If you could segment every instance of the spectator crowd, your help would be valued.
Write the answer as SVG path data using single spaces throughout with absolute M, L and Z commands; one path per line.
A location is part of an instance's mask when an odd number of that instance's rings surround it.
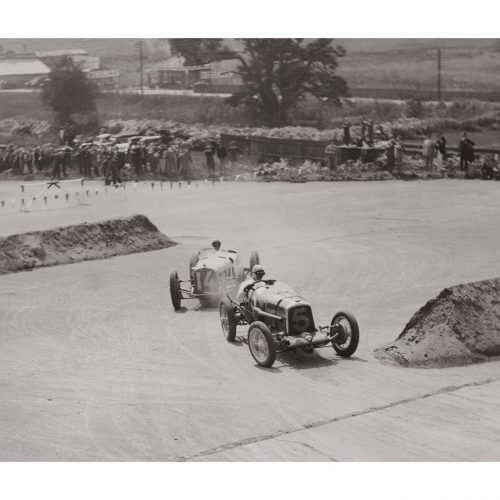
M 29 148 L 8 144 L 0 147 L 0 172 L 9 171 L 15 175 L 43 174 L 53 180 L 78 175 L 85 178 L 104 177 L 106 184 L 115 184 L 127 180 L 140 178 L 145 174 L 174 181 L 182 179 L 188 181 L 193 180 L 193 166 L 192 149 L 204 152 L 208 177 L 216 176 L 216 165 L 221 176 L 231 172 L 238 161 L 240 153 L 239 149 L 233 142 L 227 148 L 217 141 L 213 140 L 193 146 L 180 139 L 164 141 L 159 140 L 149 141 L 149 136 L 123 144 L 114 144 L 91 140 L 80 144 L 71 134 L 60 134 L 60 144 L 50 143 Z

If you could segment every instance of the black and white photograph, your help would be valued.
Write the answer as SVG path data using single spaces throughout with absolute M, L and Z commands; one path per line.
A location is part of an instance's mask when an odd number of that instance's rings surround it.
M 331 18 L 329 25 L 305 30 L 319 37 L 293 38 L 304 31 L 297 24 L 286 31 L 288 38 L 266 26 L 264 36 L 227 36 L 223 24 L 239 19 L 229 35 L 248 34 L 244 11 L 225 12 L 211 31 L 182 28 L 199 5 L 183 5 L 184 16 L 165 16 L 164 31 L 143 26 L 107 36 L 86 27 L 52 24 L 41 34 L 33 23 L 19 35 L 0 39 L 0 467 L 20 463 L 37 475 L 51 464 L 160 465 L 166 475 L 176 475 L 179 462 L 185 483 L 217 464 L 217 477 L 224 478 L 236 463 L 253 492 L 261 466 L 267 464 L 266 480 L 287 487 L 316 483 L 314 497 L 348 481 L 351 493 L 370 467 L 386 465 L 377 476 L 390 475 L 402 464 L 497 464 L 500 453 L 500 38 L 423 32 L 421 37 L 384 36 L 383 19 L 365 36 L 353 28 L 357 19 Z M 75 5 L 70 17 L 76 24 L 80 9 L 87 11 L 82 21 L 99 17 L 99 11 Z M 247 486 L 238 480 L 230 498 L 241 497 Z M 456 477 L 471 469 L 445 470 Z M 161 14 L 143 4 L 151 19 Z M 137 21 L 148 19 L 136 4 Z

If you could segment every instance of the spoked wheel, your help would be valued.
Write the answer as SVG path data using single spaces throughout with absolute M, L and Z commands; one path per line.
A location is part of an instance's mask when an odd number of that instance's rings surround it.
M 257 251 L 252 251 L 250 255 L 250 271 L 253 269 L 254 265 L 260 264 L 260 262 L 259 255 Z
M 223 332 L 225 339 L 229 342 L 235 342 L 237 324 L 234 310 L 232 305 L 228 298 L 224 298 L 220 305 L 220 319 Z
M 333 318 L 330 325 L 340 332 L 336 339 L 337 340 L 332 340 L 332 346 L 339 356 L 344 357 L 350 357 L 356 351 L 359 341 L 359 329 L 358 324 L 355 318 L 352 314 L 345 312 L 338 312 Z
M 266 367 L 270 367 L 273 365 L 276 358 L 276 348 L 273 337 L 268 327 L 263 322 L 256 321 L 251 324 L 248 331 L 248 343 L 251 354 L 257 363 L 261 366 Z
M 176 271 L 173 271 L 170 275 L 170 293 L 173 307 L 177 312 L 181 307 L 181 300 L 182 296 L 181 294 L 178 275 Z

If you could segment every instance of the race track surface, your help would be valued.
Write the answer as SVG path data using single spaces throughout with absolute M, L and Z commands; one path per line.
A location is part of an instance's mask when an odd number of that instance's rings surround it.
M 229 183 L 159 191 L 142 184 L 126 193 L 111 190 L 93 197 L 90 205 L 42 207 L 28 214 L 6 209 L 0 213 L 0 235 L 139 213 L 146 215 L 161 231 L 181 244 L 169 249 L 0 276 L 0 461 L 435 461 L 500 461 L 500 361 L 447 369 L 409 369 L 383 365 L 372 356 L 373 349 L 396 338 L 415 310 L 447 286 L 500 276 L 500 182 L 443 180 L 422 182 L 320 183 L 295 184 Z M 232 345 L 223 340 L 217 310 L 195 309 L 196 302 L 186 303 L 187 311 L 175 313 L 169 300 L 168 275 L 172 269 L 187 278 L 189 256 L 217 236 L 225 247 L 239 250 L 245 263 L 251 250 L 258 250 L 268 276 L 285 280 L 311 302 L 316 323 L 326 324 L 337 310 L 349 310 L 357 317 L 361 332 L 360 348 L 351 359 L 340 359 L 330 347 L 308 355 L 281 354 L 272 369 L 257 368 L 245 342 L 246 328 L 238 329 L 238 342 Z M 12 196 L 18 185 L 5 182 L 0 185 L 0 195 Z

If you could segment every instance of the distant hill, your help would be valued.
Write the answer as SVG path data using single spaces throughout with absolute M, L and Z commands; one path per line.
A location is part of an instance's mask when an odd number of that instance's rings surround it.
M 83 49 L 93 54 L 101 56 L 132 56 L 134 52 L 134 44 L 138 39 L 116 38 L 97 39 L 87 38 L 78 38 L 70 39 L 56 38 L 38 39 L 34 38 L 14 39 L 5 39 L 0 39 L 3 50 L 25 51 L 32 52 L 46 50 L 69 49 Z M 442 39 L 424 38 L 420 39 L 410 38 L 406 39 L 386 38 L 360 38 L 350 39 L 340 38 L 335 40 L 340 44 L 344 45 L 348 52 L 383 52 L 424 50 L 438 47 L 452 49 L 486 49 L 495 46 L 497 39 Z M 167 45 L 166 42 L 161 42 L 157 39 L 147 39 L 149 46 Z

